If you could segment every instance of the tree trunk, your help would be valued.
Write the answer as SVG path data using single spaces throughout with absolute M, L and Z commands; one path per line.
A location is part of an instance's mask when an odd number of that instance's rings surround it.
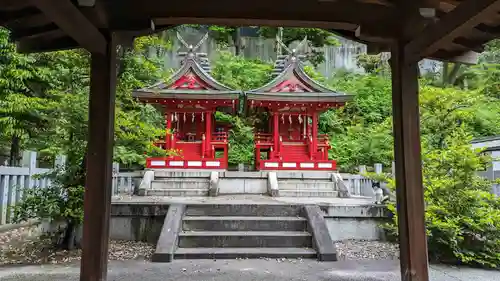
M 20 144 L 20 138 L 16 136 L 13 136 L 11 142 L 10 154 L 9 159 L 9 166 L 18 166 L 19 164 Z
M 60 245 L 62 249 L 67 250 L 71 250 L 75 249 L 76 244 L 75 243 L 75 226 L 73 222 L 72 221 L 68 221 L 67 224 L 66 230 L 65 230 L 61 245 Z
M 232 38 L 235 49 L 235 55 L 238 56 L 240 55 L 243 48 L 242 44 L 241 35 L 241 28 L 237 27 L 236 27 L 234 32 L 232 34 Z

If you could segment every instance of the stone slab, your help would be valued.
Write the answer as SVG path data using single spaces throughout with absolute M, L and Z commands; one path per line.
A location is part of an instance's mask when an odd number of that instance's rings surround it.
M 165 218 L 164 222 L 159 239 L 157 245 L 156 250 L 152 257 L 152 262 L 171 262 L 173 259 L 175 250 L 177 247 L 178 236 L 181 229 L 183 215 L 186 208 L 185 205 L 176 205 L 170 206 L 169 210 Z
M 303 248 L 312 246 L 311 234 L 303 231 L 187 231 L 179 233 L 179 248 L 195 248 L 199 247 L 206 248 L 212 248 L 257 247 L 257 248 L 266 247 L 296 247 Z
M 219 180 L 219 195 L 230 194 L 267 194 L 267 178 L 234 178 L 221 177 Z
M 338 259 L 336 248 L 334 243 L 331 237 L 325 220 L 322 212 L 319 206 L 315 205 L 305 205 L 304 208 L 305 215 L 308 220 L 309 231 L 312 233 L 313 239 L 313 244 L 318 256 L 318 261 L 337 261 Z
M 365 218 L 388 218 L 388 211 L 385 205 L 367 204 L 364 205 L 358 205 L 354 206 L 350 205 L 333 205 L 323 206 L 326 211 L 326 217 L 336 217 Z
M 295 258 L 316 258 L 316 251 L 310 248 L 285 248 L 281 247 L 279 248 L 179 248 L 175 254 L 175 259 L 232 259 L 253 258 L 257 259 L 264 258 L 273 258 L 275 259 L 286 258 L 290 259 Z
M 320 171 L 278 171 L 277 174 L 278 179 L 308 179 L 313 180 L 313 179 L 330 181 L 332 172 Z
M 184 217 L 183 222 L 183 231 L 200 231 L 204 230 L 213 231 L 274 231 L 278 230 L 285 231 L 305 231 L 307 228 L 307 221 L 305 218 L 297 217 L 263 217 L 241 216 L 215 217 L 211 216 L 196 216 L 192 217 Z

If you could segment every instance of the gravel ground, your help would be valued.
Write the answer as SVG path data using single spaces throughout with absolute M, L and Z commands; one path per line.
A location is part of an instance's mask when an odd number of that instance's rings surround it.
M 81 250 L 67 251 L 53 248 L 49 239 L 40 237 L 36 227 L 25 227 L 0 234 L 0 265 L 19 264 L 62 264 L 75 262 L 80 260 Z M 358 241 L 349 240 L 336 242 L 337 249 L 341 260 L 393 260 L 398 259 L 399 253 L 397 245 L 388 242 L 370 241 Z M 140 242 L 122 241 L 110 241 L 109 260 L 121 261 L 128 260 L 149 260 L 154 250 L 154 245 Z M 277 259 L 278 263 L 285 259 Z
M 398 245 L 390 242 L 370 241 L 348 240 L 344 241 L 340 241 L 336 242 L 337 249 L 340 259 L 349 260 L 395 260 L 399 259 L 399 249 Z

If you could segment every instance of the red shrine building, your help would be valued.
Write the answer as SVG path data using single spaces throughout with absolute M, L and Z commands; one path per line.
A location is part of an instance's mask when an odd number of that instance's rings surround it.
M 154 144 L 163 149 L 177 151 L 176 156 L 148 158 L 146 166 L 150 168 L 160 169 L 164 168 L 187 169 L 226 169 L 228 156 L 228 124 L 220 124 L 215 121 L 214 115 L 215 111 L 223 111 L 229 113 L 236 113 L 238 106 L 239 97 L 241 92 L 231 89 L 213 79 L 210 74 L 210 66 L 206 54 L 195 53 L 192 46 L 188 46 L 188 52 L 179 54 L 183 57 L 180 69 L 168 79 L 168 82 L 161 82 L 150 87 L 134 91 L 133 96 L 143 102 L 159 106 L 164 113 L 167 132 L 164 140 Z
M 336 160 L 329 160 L 328 153 L 330 146 L 328 136 L 318 134 L 318 121 L 320 113 L 326 110 L 343 106 L 352 96 L 330 90 L 312 79 L 305 73 L 302 58 L 292 51 L 290 55 L 279 57 L 275 64 L 274 79 L 262 87 L 246 92 L 246 106 L 248 113 L 257 116 L 262 116 L 260 120 L 266 120 L 256 127 L 255 140 L 255 167 L 259 170 L 324 170 L 329 171 L 336 170 Z

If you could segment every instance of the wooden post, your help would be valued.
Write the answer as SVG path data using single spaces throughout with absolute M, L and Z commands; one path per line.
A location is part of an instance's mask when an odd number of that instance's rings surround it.
M 418 81 L 418 62 L 409 60 L 405 57 L 404 42 L 398 40 L 392 47 L 391 53 L 393 110 L 394 146 L 396 166 L 397 205 L 400 251 L 400 260 L 402 281 L 428 281 L 428 264 L 427 247 L 424 216 L 424 196 L 422 180 L 422 168 L 419 124 Z
M 278 112 L 274 112 L 273 115 L 273 135 L 274 145 L 274 149 L 273 153 L 276 158 L 279 157 L 279 114 Z
M 110 213 L 112 180 L 112 165 L 115 107 L 116 65 L 116 47 L 109 33 L 105 54 L 91 53 L 91 78 L 89 106 L 89 135 L 87 151 L 87 164 L 86 185 L 84 197 L 84 214 L 81 270 L 80 281 L 97 281 L 106 280 L 107 274 L 107 267 Z
M 359 165 L 358 170 L 359 170 L 359 174 L 365 174 L 367 172 L 366 165 Z
M 318 112 L 314 111 L 312 115 L 312 148 L 313 156 L 314 158 L 317 156 L 317 152 L 318 134 Z
M 27 185 L 29 189 L 34 188 L 35 182 L 35 181 L 32 176 L 36 174 L 35 168 L 36 169 L 37 156 L 37 152 L 31 151 L 24 151 L 23 153 L 21 163 L 22 161 L 22 166 L 25 167 L 29 168 L 29 175 L 27 179 Z
M 172 132 L 171 130 L 172 126 L 172 116 L 170 112 L 166 112 L 165 115 L 166 123 L 166 127 L 167 131 L 165 139 L 165 145 L 164 149 L 166 150 L 170 149 L 170 136 Z
M 206 145 L 205 146 L 208 150 L 209 153 L 203 152 L 201 153 L 205 153 L 209 158 L 213 157 L 212 154 L 211 136 L 212 126 L 212 112 L 210 111 L 208 111 L 204 114 L 206 114 L 205 119 L 205 125 L 206 129 L 205 138 Z

